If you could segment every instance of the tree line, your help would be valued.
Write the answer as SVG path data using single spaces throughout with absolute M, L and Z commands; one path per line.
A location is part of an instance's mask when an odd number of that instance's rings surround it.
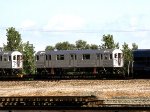
M 78 40 L 74 43 L 76 44 L 71 44 L 67 41 L 61 42 L 56 43 L 55 46 L 47 45 L 45 49 L 46 50 L 56 50 L 54 49 L 61 50 L 69 50 L 92 49 L 120 49 L 123 51 L 124 57 L 124 69 L 126 73 L 129 62 L 132 62 L 133 58 L 132 54 L 132 50 L 138 49 L 138 45 L 135 43 L 132 44 L 132 48 L 130 48 L 128 44 L 125 41 L 121 49 L 118 42 L 116 44 L 113 37 L 114 36 L 109 34 L 107 35 L 103 35 L 101 41 L 103 42 L 99 45 L 93 44 L 88 44 L 86 41 L 82 40 Z M 26 74 L 34 74 L 35 72 L 35 66 L 34 64 L 35 60 L 34 53 L 35 53 L 33 44 L 30 44 L 29 41 L 24 43 L 22 40 L 21 35 L 14 27 L 9 27 L 11 28 L 6 29 L 7 42 L 6 46 L 4 43 L 3 45 L 4 51 L 10 51 L 17 50 L 23 53 L 23 73 Z

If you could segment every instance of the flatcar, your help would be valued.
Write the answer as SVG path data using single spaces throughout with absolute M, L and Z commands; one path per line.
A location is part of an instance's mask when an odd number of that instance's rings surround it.
M 40 51 L 36 53 L 36 63 L 37 73 L 40 74 L 44 73 L 49 74 L 61 74 L 59 75 L 66 74 L 74 74 L 78 73 L 83 74 L 81 73 L 90 74 L 120 74 L 120 73 L 122 70 L 124 64 L 123 59 L 123 54 L 121 50 L 117 49 L 105 49 L 101 50 L 67 50 L 49 51 Z
M 18 51 L 1 51 L 0 54 L 0 74 L 1 76 L 10 75 L 18 75 L 16 74 L 21 73 L 23 66 L 22 53 L 21 53 Z
M 146 77 L 144 76 L 150 77 L 150 49 L 137 49 L 139 50 L 134 50 L 133 53 L 133 73 L 135 77 L 139 77 L 137 76 L 142 77 Z

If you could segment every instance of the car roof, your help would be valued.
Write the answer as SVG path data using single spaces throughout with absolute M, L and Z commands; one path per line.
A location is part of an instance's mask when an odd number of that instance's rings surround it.
M 56 50 L 52 51 L 45 51 L 46 54 L 79 54 L 90 53 L 88 54 L 95 53 L 111 53 L 117 49 L 104 49 L 96 50 L 88 49 L 86 50 L 60 50 L 54 51 Z M 120 49 L 120 51 L 121 51 L 121 50 Z

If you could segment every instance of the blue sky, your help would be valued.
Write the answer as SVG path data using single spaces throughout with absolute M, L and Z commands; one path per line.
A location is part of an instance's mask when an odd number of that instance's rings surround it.
M 58 42 L 68 41 L 74 44 L 77 40 L 81 39 L 87 41 L 87 43 L 100 45 L 102 43 L 101 40 L 103 35 L 112 34 L 114 37 L 115 42 L 119 42 L 121 46 L 125 42 L 131 45 L 131 43 L 137 43 L 140 48 L 145 48 L 150 49 L 150 37 L 149 39 L 150 31 L 150 0 L 0 0 L 0 46 L 7 42 L 6 32 L 6 28 L 11 27 L 15 27 L 17 31 L 19 31 L 21 35 L 23 42 L 29 41 L 30 43 L 34 45 L 36 51 L 40 50 L 44 50 L 47 45 L 54 45 Z

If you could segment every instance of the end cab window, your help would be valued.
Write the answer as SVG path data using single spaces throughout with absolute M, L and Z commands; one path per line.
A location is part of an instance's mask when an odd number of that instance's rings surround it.
M 21 55 L 17 55 L 17 60 L 21 60 Z
M 123 54 L 119 53 L 118 54 L 118 58 L 119 58 L 123 57 L 121 55 Z
M 117 58 L 117 53 L 115 53 L 114 56 L 114 58 Z
M 16 60 L 16 55 L 14 55 L 13 58 L 13 60 Z

